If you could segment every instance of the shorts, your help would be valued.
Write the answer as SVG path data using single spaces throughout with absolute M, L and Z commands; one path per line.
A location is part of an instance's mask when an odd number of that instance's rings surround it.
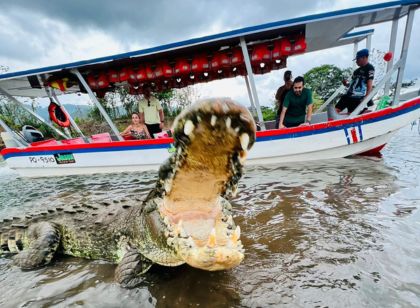
M 343 95 L 340 99 L 338 103 L 336 104 L 335 108 L 340 109 L 338 110 L 342 111 L 347 108 L 348 112 L 348 113 L 352 113 L 357 107 L 361 102 L 364 99 L 362 98 L 355 98 L 347 95 Z
M 159 133 L 163 130 L 160 129 L 160 125 L 159 123 L 157 124 L 146 124 L 146 126 L 152 139 L 154 139 L 154 134 Z

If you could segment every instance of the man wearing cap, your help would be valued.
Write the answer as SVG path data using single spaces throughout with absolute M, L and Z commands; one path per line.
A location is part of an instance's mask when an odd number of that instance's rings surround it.
M 347 93 L 342 96 L 336 106 L 335 105 L 337 112 L 341 112 L 343 110 L 347 108 L 348 112 L 352 113 L 366 96 L 371 92 L 373 86 L 374 72 L 374 67 L 370 64 L 368 59 L 369 55 L 369 49 L 362 49 L 357 52 L 356 57 L 356 63 L 359 67 L 353 73 L 350 84 L 345 80 L 343 82 L 344 85 L 348 87 Z

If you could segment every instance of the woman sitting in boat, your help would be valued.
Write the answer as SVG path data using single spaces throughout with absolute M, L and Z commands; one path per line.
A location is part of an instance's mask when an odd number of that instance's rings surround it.
M 133 113 L 132 116 L 132 122 L 120 135 L 126 139 L 151 139 L 151 137 L 147 128 L 145 124 L 140 119 L 140 117 L 138 113 Z

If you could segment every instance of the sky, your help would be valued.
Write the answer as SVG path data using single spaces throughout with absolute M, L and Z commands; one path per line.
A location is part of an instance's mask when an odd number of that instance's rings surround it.
M 9 67 L 9 72 L 23 70 L 88 59 L 141 49 L 259 24 L 313 14 L 383 2 L 364 0 L 295 0 L 291 1 L 277 0 L 256 1 L 238 0 L 223 1 L 215 0 L 156 0 L 152 1 L 136 0 L 107 1 L 103 0 L 82 0 L 60 1 L 38 0 L 34 1 L 22 0 L 0 0 L 0 64 Z M 287 69 L 291 69 L 294 76 L 302 75 L 311 68 L 324 64 L 334 64 L 341 68 L 352 67 L 353 45 L 346 46 L 289 57 Z M 217 95 L 230 97 L 244 104 L 250 105 L 244 78 L 233 78 L 195 86 L 198 99 Z M 260 105 L 272 106 L 276 90 L 282 83 L 283 69 L 268 74 L 255 76 Z M 420 60 L 415 51 L 420 49 L 420 12 L 416 12 L 404 79 L 420 78 Z M 372 47 L 382 51 L 387 51 L 389 42 L 391 23 L 374 26 L 375 33 L 372 38 Z M 83 103 L 87 99 L 83 97 L 70 96 L 63 100 L 64 103 Z M 401 20 L 399 25 L 397 51 L 400 49 L 405 21 Z M 365 47 L 362 41 L 360 48 Z

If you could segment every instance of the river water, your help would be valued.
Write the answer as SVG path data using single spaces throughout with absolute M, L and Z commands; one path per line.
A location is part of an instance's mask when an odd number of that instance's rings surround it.
M 100 261 L 91 261 L 68 257 L 58 259 L 53 265 L 33 271 L 24 271 L 10 266 L 10 259 L 0 257 L 0 307 L 187 307 L 271 307 L 420 307 L 420 135 L 408 126 L 398 133 L 384 150 L 382 158 L 352 158 L 290 166 L 269 166 L 248 168 L 240 183 L 240 192 L 233 202 L 235 221 L 241 226 L 243 243 L 246 250 L 244 261 L 234 270 L 219 272 L 207 272 L 184 266 L 174 268 L 154 267 L 145 275 L 143 283 L 137 289 L 123 289 L 113 282 L 113 272 L 116 266 Z M 40 179 L 20 179 L 3 164 L 0 168 L 0 218 L 11 216 L 65 204 L 98 203 L 107 200 L 130 200 L 135 204 L 144 197 L 154 184 L 157 173 L 81 176 Z

